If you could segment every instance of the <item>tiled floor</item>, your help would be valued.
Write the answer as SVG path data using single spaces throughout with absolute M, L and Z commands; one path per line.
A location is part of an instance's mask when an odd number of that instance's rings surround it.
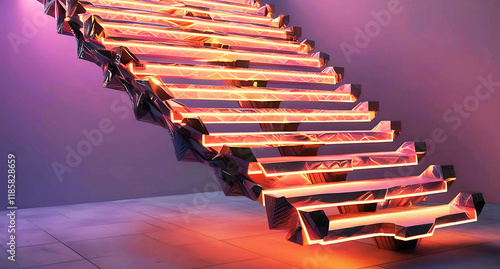
M 500 268 L 500 205 L 486 204 L 478 222 L 470 224 L 437 230 L 434 237 L 424 239 L 415 251 L 393 252 L 375 248 L 370 239 L 327 246 L 301 246 L 285 240 L 286 231 L 268 231 L 264 208 L 259 204 L 242 197 L 226 197 L 218 192 L 117 201 L 17 210 L 17 263 L 8 261 L 6 251 L 0 251 L 0 268 L 82 269 L 93 268 L 236 268 L 240 269 L 247 268 Z M 0 244 L 6 249 L 7 221 L 6 212 L 0 212 Z

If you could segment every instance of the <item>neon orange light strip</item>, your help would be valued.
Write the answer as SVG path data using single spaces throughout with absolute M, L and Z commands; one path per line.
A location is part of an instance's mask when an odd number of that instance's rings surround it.
M 298 122 L 344 122 L 371 121 L 376 115 L 376 111 L 340 110 L 322 110 L 300 109 L 254 109 L 244 108 L 238 109 L 234 108 L 191 108 L 180 106 L 172 106 L 173 113 L 171 115 L 172 122 L 177 123 L 181 123 L 184 118 L 199 118 L 205 123 L 275 123 Z
M 328 131 L 306 132 L 263 132 L 231 133 L 214 133 L 202 136 L 202 144 L 206 147 L 216 147 L 221 146 L 258 148 L 263 147 L 274 147 L 300 145 L 314 145 L 337 144 L 369 143 L 380 142 L 392 142 L 395 137 L 395 132 L 390 129 L 390 122 L 382 122 L 381 124 L 389 123 L 389 130 L 381 131 Z
M 186 44 L 202 46 L 206 44 L 214 44 L 227 45 L 232 48 L 241 49 L 261 49 L 301 53 L 309 53 L 312 48 L 306 45 L 291 41 L 270 40 L 234 35 L 221 35 L 190 31 L 184 31 L 180 29 L 176 29 L 160 26 L 107 21 L 103 21 L 99 23 L 111 37 L 146 38 L 152 41 L 163 41 L 178 44 Z
M 262 2 L 261 0 L 222 0 L 223 2 L 227 2 L 239 4 L 248 5 L 253 6 L 260 7 Z
M 421 209 L 417 207 L 404 207 L 399 210 L 406 210 L 399 216 L 405 219 L 414 220 L 418 218 L 412 213 L 418 213 L 420 217 L 424 217 L 419 214 L 423 214 L 429 223 L 434 223 L 436 218 L 450 216 L 453 214 L 473 214 L 473 216 L 468 219 L 454 221 L 452 218 L 449 223 L 436 224 L 429 233 L 407 237 L 398 236 L 394 231 L 377 232 L 341 238 L 339 237 L 333 240 L 317 240 L 311 239 L 309 232 L 304 228 L 305 238 L 304 245 L 318 244 L 325 245 L 350 241 L 380 236 L 392 236 L 400 240 L 407 241 L 432 236 L 436 228 L 440 228 L 473 222 L 477 221 L 477 216 L 475 210 L 471 208 L 457 207 L 450 205 L 445 205 L 441 206 L 436 206 L 433 208 L 423 208 L 422 211 L 417 212 L 413 212 L 413 209 Z M 351 227 L 354 227 L 359 224 L 355 218 L 352 222 Z M 302 227 L 306 225 L 303 219 L 299 218 Z M 389 223 L 392 223 L 397 218 L 393 215 Z M 433 216 L 435 220 L 431 220 Z
M 227 22 L 215 21 L 192 17 L 179 17 L 167 14 L 157 13 L 147 13 L 130 10 L 125 10 L 95 7 L 84 5 L 86 10 L 92 14 L 97 15 L 103 19 L 112 20 L 120 20 L 132 22 L 137 22 L 155 24 L 161 24 L 166 26 L 202 31 L 213 31 L 223 33 L 229 33 L 267 37 L 287 39 L 288 33 L 287 29 L 280 29 L 256 25 Z
M 101 42 L 108 50 L 118 46 L 126 46 L 134 55 L 139 56 L 143 55 L 148 57 L 155 56 L 166 58 L 181 58 L 212 61 L 224 61 L 248 60 L 252 63 L 261 64 L 284 65 L 311 67 L 322 67 L 326 64 L 325 59 L 315 58 L 308 56 L 284 54 L 268 53 L 259 53 L 224 49 L 212 48 L 201 48 L 166 44 L 162 43 L 135 41 L 116 41 L 103 38 Z
M 175 99 L 193 99 L 216 100 L 249 101 L 304 101 L 327 102 L 347 102 L 349 103 L 357 101 L 357 97 L 349 91 L 344 91 L 348 85 L 343 85 L 334 91 L 309 90 L 295 89 L 261 88 L 255 87 L 209 86 L 211 85 L 189 85 L 161 84 L 165 87 L 173 94 Z
M 170 5 L 163 3 L 150 2 L 146 1 L 126 0 L 85 0 L 88 2 L 99 5 L 129 8 L 140 10 L 149 11 L 161 12 L 169 14 L 184 16 L 189 13 L 197 17 L 203 17 L 208 16 L 213 19 L 217 20 L 232 21 L 236 22 L 260 24 L 260 25 L 277 26 L 277 25 L 273 23 L 273 18 L 268 17 L 238 13 L 225 12 L 221 11 L 207 10 L 200 8 L 178 5 Z
M 333 68 L 327 67 L 321 73 L 286 71 L 267 70 L 238 68 L 230 68 L 214 66 L 171 64 L 162 64 L 147 62 L 141 62 L 143 66 L 129 66 L 132 73 L 139 77 L 155 76 L 213 80 L 231 80 L 254 81 L 276 81 L 300 83 L 309 83 L 336 84 L 340 82 L 342 78 L 341 74 L 334 73 Z
M 378 152 L 336 155 L 304 156 L 289 156 L 273 157 L 257 158 L 257 162 L 249 162 L 248 175 L 256 175 L 263 174 L 268 177 L 275 176 L 328 172 L 347 172 L 355 170 L 414 165 L 418 164 L 418 154 L 415 150 L 414 142 L 406 142 L 395 152 Z
M 367 195 L 376 190 L 385 190 L 385 198 L 377 202 L 383 202 L 388 199 L 396 199 L 417 196 L 427 195 L 447 191 L 447 182 L 454 179 L 444 179 L 442 175 L 434 175 L 433 171 L 440 170 L 440 166 L 431 165 L 419 176 L 382 179 L 376 179 L 357 181 L 349 181 L 288 187 L 263 190 L 261 195 L 271 195 L 281 197 L 286 197 L 289 202 L 296 207 L 302 209 L 307 209 L 320 208 L 322 204 L 327 207 L 364 203 L 373 203 L 375 198 L 374 195 Z M 349 193 L 358 193 L 366 191 L 366 195 L 358 195 L 365 198 L 367 200 L 341 200 L 341 204 L 325 202 L 321 199 L 314 199 L 315 196 L 322 197 L 325 195 Z M 265 207 L 265 199 L 263 199 L 263 204 Z M 292 199 L 297 197 L 301 199 Z
M 418 185 L 435 182 L 444 182 L 443 178 L 434 178 L 428 177 L 415 176 L 411 177 L 394 178 L 384 179 L 361 180 L 357 181 L 347 181 L 330 183 L 316 184 L 304 186 L 297 186 L 286 188 L 263 190 L 263 195 L 270 194 L 284 196 L 288 198 L 293 197 L 317 195 L 323 194 L 340 193 L 366 191 L 384 189 L 388 189 L 400 186 Z M 401 198 L 401 194 L 390 193 L 388 198 Z M 446 189 L 446 184 L 442 185 L 442 189 Z
M 303 160 L 315 161 L 330 160 L 334 159 L 339 160 L 346 159 L 350 159 L 361 156 L 359 153 L 354 153 L 352 154 L 330 155 L 306 156 L 289 156 L 269 157 L 259 158 L 258 161 L 262 163 L 287 162 L 291 162 Z M 405 142 L 394 152 L 370 152 L 365 154 L 372 156 L 382 156 L 398 154 L 407 155 L 413 155 L 417 154 L 415 147 L 415 142 Z
M 355 213 L 335 216 L 330 219 L 330 227 L 334 229 L 340 229 L 367 225 L 381 223 L 395 223 L 398 225 L 405 227 L 428 223 L 433 224 L 437 218 L 471 211 L 472 212 L 476 211 L 472 208 L 459 207 L 452 205 L 438 205 L 440 206 L 420 207 L 406 207 L 383 209 L 369 214 Z M 413 240 L 424 236 L 426 235 L 421 235 L 404 237 L 393 234 L 397 239 L 404 240 Z M 469 221 L 475 221 L 476 219 L 475 213 L 472 213 L 473 218 L 469 219 Z M 444 225 L 448 226 L 452 225 L 453 221 L 449 223 L 444 223 Z M 440 228 L 438 226 L 434 228 Z
M 246 5 L 231 4 L 229 3 L 211 1 L 203 0 L 154 0 L 163 3 L 174 3 L 200 7 L 210 8 L 228 11 L 233 11 L 252 14 L 265 15 L 264 12 L 259 10 L 259 8 L 254 7 Z

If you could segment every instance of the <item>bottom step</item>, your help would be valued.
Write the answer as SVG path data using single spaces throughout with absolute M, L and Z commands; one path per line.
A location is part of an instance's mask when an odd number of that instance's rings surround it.
M 308 211 L 299 210 L 299 220 L 302 227 L 302 240 L 304 245 L 315 244 L 330 244 L 372 237 L 388 237 L 407 242 L 432 235 L 437 227 L 438 228 L 476 221 L 479 214 L 484 206 L 484 201 L 481 194 L 469 194 L 459 193 L 452 202 L 446 205 L 430 206 L 397 207 L 379 210 L 375 212 L 366 212 L 352 213 L 328 216 L 324 210 Z M 386 243 L 383 239 L 379 239 L 381 245 Z

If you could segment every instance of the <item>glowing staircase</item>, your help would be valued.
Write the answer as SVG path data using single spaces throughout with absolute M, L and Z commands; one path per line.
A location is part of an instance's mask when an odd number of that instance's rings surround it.
M 393 142 L 402 130 L 398 121 L 381 121 L 364 130 L 308 131 L 299 130 L 300 123 L 323 124 L 342 122 L 371 122 L 378 113 L 378 102 L 361 102 L 347 110 L 279 108 L 282 102 L 355 103 L 360 95 L 360 86 L 352 84 L 339 85 L 335 90 L 312 90 L 311 86 L 340 84 L 344 77 L 344 68 L 328 67 L 329 55 L 314 51 L 314 41 L 301 38 L 301 27 L 289 27 L 289 16 L 274 14 L 274 5 L 264 5 L 257 0 L 37 0 L 43 3 L 46 13 L 56 19 L 58 32 L 76 37 L 78 57 L 95 63 L 104 70 L 104 87 L 125 91 L 131 97 L 136 119 L 158 125 L 168 130 L 174 142 L 176 156 L 179 160 L 201 162 L 214 168 L 225 195 L 242 195 L 265 205 L 270 229 L 289 229 L 288 239 L 304 245 L 339 243 L 373 236 L 378 247 L 395 250 L 415 247 L 420 238 L 432 235 L 436 228 L 474 221 L 485 203 L 481 194 L 458 194 L 450 204 L 434 206 L 418 206 L 431 194 L 446 192 L 455 178 L 453 166 L 431 165 L 420 176 L 352 181 L 346 181 L 346 173 L 357 170 L 416 165 L 426 152 L 425 142 L 405 142 L 395 151 L 318 155 L 319 146 L 326 145 Z M 188 107 L 177 100 L 206 100 L 237 101 L 239 108 Z M 278 148 L 280 155 L 275 157 L 256 157 L 252 148 Z M 209 132 L 209 124 L 232 124 L 234 132 Z M 263 132 L 237 131 L 241 124 L 258 124 Z M 290 88 L 267 87 L 267 83 L 288 83 Z M 170 83 L 177 80 L 185 80 L 187 84 Z

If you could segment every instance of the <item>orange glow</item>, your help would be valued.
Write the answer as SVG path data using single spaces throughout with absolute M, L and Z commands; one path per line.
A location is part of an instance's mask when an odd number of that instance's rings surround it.
M 207 43 L 227 45 L 233 47 L 251 49 L 264 49 L 282 51 L 301 53 L 307 53 L 311 50 L 306 46 L 294 41 L 288 41 L 265 39 L 234 35 L 222 35 L 191 31 L 185 31 L 181 29 L 175 29 L 161 26 L 149 25 L 143 25 L 137 24 L 133 25 L 129 23 L 101 21 L 100 25 L 105 28 L 111 37 L 138 37 L 154 39 L 171 42 L 177 44 L 182 44 L 203 45 Z
M 259 14 L 258 8 L 250 6 L 232 4 L 220 2 L 213 2 L 205 0 L 155 0 L 157 1 L 165 3 L 176 3 L 202 7 L 213 8 L 223 10 L 243 12 L 255 14 Z
M 437 225 L 435 225 L 435 228 L 443 228 L 457 225 L 469 223 L 478 221 L 477 220 L 477 215 L 476 213 L 476 217 L 472 219 L 455 222 L 453 222 Z
M 359 205 L 366 204 L 379 203 L 383 203 L 389 200 L 394 199 L 413 197 L 424 196 L 435 194 L 443 193 L 447 192 L 446 186 L 440 190 L 423 192 L 415 193 L 411 193 L 403 195 L 397 196 L 387 196 L 383 199 L 378 199 L 359 201 L 351 201 L 335 203 L 324 204 L 305 206 L 297 206 L 296 208 L 299 210 L 315 210 L 340 206 Z
M 358 205 L 376 203 L 381 203 L 387 200 L 385 199 L 372 199 L 374 200 L 358 201 L 353 201 L 345 202 L 333 203 L 317 205 L 305 206 L 299 206 L 295 208 L 298 210 L 316 210 L 324 208 L 328 208 L 341 206 L 354 205 Z
M 243 0 L 224 0 L 224 2 L 229 2 L 238 4 L 254 6 L 259 7 L 261 6 L 261 1 L 244 0 Z
M 247 87 L 216 86 L 200 85 L 184 85 L 162 84 L 174 94 L 176 99 L 194 99 L 217 100 L 222 100 L 245 101 L 249 100 L 262 101 L 306 101 L 329 102 L 354 102 L 358 98 L 349 91 L 341 91 L 345 88 L 341 86 L 338 90 L 332 91 L 311 90 L 293 89 L 283 89 L 269 88 Z
M 362 169 L 368 169 L 388 167 L 406 166 L 418 164 L 418 155 L 414 148 L 412 151 L 410 142 L 405 142 L 399 150 L 395 152 L 377 152 L 354 154 L 331 155 L 311 156 L 289 156 L 273 157 L 257 158 L 257 162 L 251 162 L 248 167 L 248 174 L 251 175 L 263 174 L 267 177 L 274 176 L 279 176 L 295 174 L 302 174 L 326 172 L 343 172 Z M 404 152 L 400 152 L 401 148 L 405 148 Z
M 262 16 L 246 14 L 234 13 L 219 11 L 207 10 L 194 7 L 175 5 L 169 5 L 165 3 L 155 3 L 127 0 L 86 0 L 86 1 L 97 5 L 121 7 L 131 8 L 149 11 L 163 12 L 172 14 L 176 14 L 176 13 L 184 15 L 188 12 L 205 14 L 216 20 L 223 20 L 239 22 L 260 24 L 261 25 L 272 25 L 272 18 Z
M 407 241 L 432 236 L 436 228 L 442 228 L 477 221 L 477 215 L 473 208 L 463 207 L 459 207 L 450 204 L 445 205 L 422 207 L 403 207 L 383 209 L 376 212 L 366 213 L 350 213 L 339 215 L 329 216 L 330 220 L 329 229 L 331 231 L 346 229 L 351 227 L 366 226 L 384 223 L 399 225 L 403 227 L 407 227 L 416 226 L 424 224 L 434 224 L 432 228 L 428 232 L 411 236 L 400 236 L 394 232 L 388 231 L 357 235 L 342 238 L 328 239 L 327 238 L 318 240 L 311 239 L 307 228 L 303 229 L 306 235 L 306 240 L 307 244 L 319 244 L 324 245 L 349 241 L 378 236 L 392 236 L 397 239 Z M 465 220 L 449 218 L 443 224 L 435 224 L 436 219 L 443 217 L 449 217 L 464 213 L 468 216 L 473 216 Z M 299 213 L 299 219 L 302 227 L 309 227 L 302 218 Z
M 265 170 L 256 169 L 253 165 L 251 170 L 249 166 L 248 174 L 251 175 L 263 174 L 267 177 L 281 176 L 290 175 L 300 174 L 317 173 L 329 173 L 336 172 L 334 173 L 346 172 L 350 172 L 356 170 L 366 169 L 383 168 L 387 168 L 403 166 L 417 165 L 419 163 L 415 161 L 413 162 L 409 162 L 393 164 L 385 165 L 378 165 L 374 164 L 370 166 L 364 166 L 356 167 L 356 169 L 350 168 L 329 168 L 309 170 L 302 170 L 287 172 L 268 172 Z
M 190 29 L 202 31 L 214 31 L 222 33 L 226 32 L 230 33 L 252 35 L 266 37 L 271 37 L 283 39 L 287 39 L 287 30 L 258 25 L 244 24 L 220 21 L 215 21 L 192 17 L 182 17 L 158 13 L 150 14 L 142 12 L 137 12 L 130 10 L 118 10 L 107 8 L 101 8 L 89 6 L 84 4 L 86 10 L 94 15 L 99 15 L 102 19 L 115 20 L 125 20 L 129 21 L 159 24 L 163 24 L 167 26 L 176 27 L 183 29 Z
M 136 76 L 143 77 L 153 76 L 168 77 L 172 77 L 213 80 L 231 80 L 254 81 L 280 81 L 285 82 L 308 83 L 337 84 L 341 79 L 341 75 L 337 74 L 318 73 L 291 71 L 282 71 L 258 69 L 231 68 L 221 67 L 216 67 L 200 65 L 163 64 L 143 62 L 143 66 L 133 68 L 133 72 Z
M 148 77 L 148 79 L 153 81 L 155 84 L 160 85 L 164 85 L 162 81 L 159 80 L 152 76 L 150 77 Z
M 384 131 L 331 131 L 287 132 L 269 132 L 223 133 L 213 133 L 202 136 L 202 144 L 207 147 L 214 147 L 227 145 L 233 147 L 249 147 L 253 148 L 262 147 L 272 147 L 296 145 L 315 145 L 338 144 L 365 143 L 388 142 L 393 141 L 394 137 L 394 131 L 389 129 Z
M 407 177 L 391 179 L 377 179 L 371 180 L 349 181 L 330 183 L 317 184 L 305 186 L 296 186 L 292 187 L 266 190 L 263 190 L 262 195 L 266 195 L 271 194 L 281 196 L 289 197 L 308 196 L 321 194 L 342 193 L 348 193 L 369 190 L 388 190 L 388 189 L 400 186 L 423 185 L 431 183 L 442 183 L 438 192 L 447 191 L 447 186 L 443 178 L 434 178 L 417 176 L 415 177 Z M 386 199 L 394 199 L 413 196 L 416 195 L 423 195 L 429 192 L 421 190 L 417 191 L 419 192 L 397 195 L 399 194 L 386 193 Z M 430 193 L 435 193 L 432 190 Z
M 261 123 L 265 122 L 272 123 L 301 122 L 342 122 L 365 121 L 371 121 L 376 115 L 376 111 L 340 110 L 321 110 L 299 109 L 249 109 L 243 108 L 239 109 L 225 108 L 191 108 L 180 106 L 175 106 L 172 101 L 167 103 L 172 104 L 172 110 L 176 113 L 171 113 L 171 120 L 175 123 L 181 123 L 183 119 L 188 118 L 199 117 L 205 123 Z
M 436 216 L 444 216 L 456 213 L 460 213 L 464 211 L 456 207 L 448 205 L 441 205 L 437 206 L 422 207 L 400 208 L 393 208 L 381 210 L 372 214 L 360 213 L 354 213 L 347 215 L 341 215 L 333 216 L 330 220 L 330 228 L 340 229 L 379 223 L 393 223 L 396 219 L 398 224 L 408 224 L 409 222 L 413 225 L 428 223 L 434 223 Z M 418 215 L 420 218 L 408 218 L 408 216 L 413 216 Z
M 354 170 L 349 168 L 343 169 L 335 168 L 337 169 L 324 168 L 326 169 L 315 169 L 314 171 L 310 170 L 306 170 L 287 172 L 268 172 L 265 170 L 262 171 L 263 173 L 266 177 L 275 176 L 282 176 L 298 174 L 317 173 L 341 172 L 349 172 Z M 261 171 L 251 171 L 249 170 L 248 174 L 250 175 L 255 174 L 260 174 Z
M 158 43 L 149 43 L 133 41 L 112 41 L 102 38 L 101 43 L 110 49 L 117 46 L 125 46 L 133 53 L 138 56 L 142 55 L 149 56 L 157 55 L 163 57 L 176 58 L 201 59 L 208 61 L 220 61 L 224 62 L 229 61 L 244 60 L 248 60 L 252 63 L 262 64 L 285 65 L 312 67 L 322 67 L 326 62 L 322 59 L 303 55 L 291 54 L 263 53 L 256 53 L 248 51 L 229 50 L 229 49 L 222 50 L 215 48 L 204 48 L 173 45 Z

